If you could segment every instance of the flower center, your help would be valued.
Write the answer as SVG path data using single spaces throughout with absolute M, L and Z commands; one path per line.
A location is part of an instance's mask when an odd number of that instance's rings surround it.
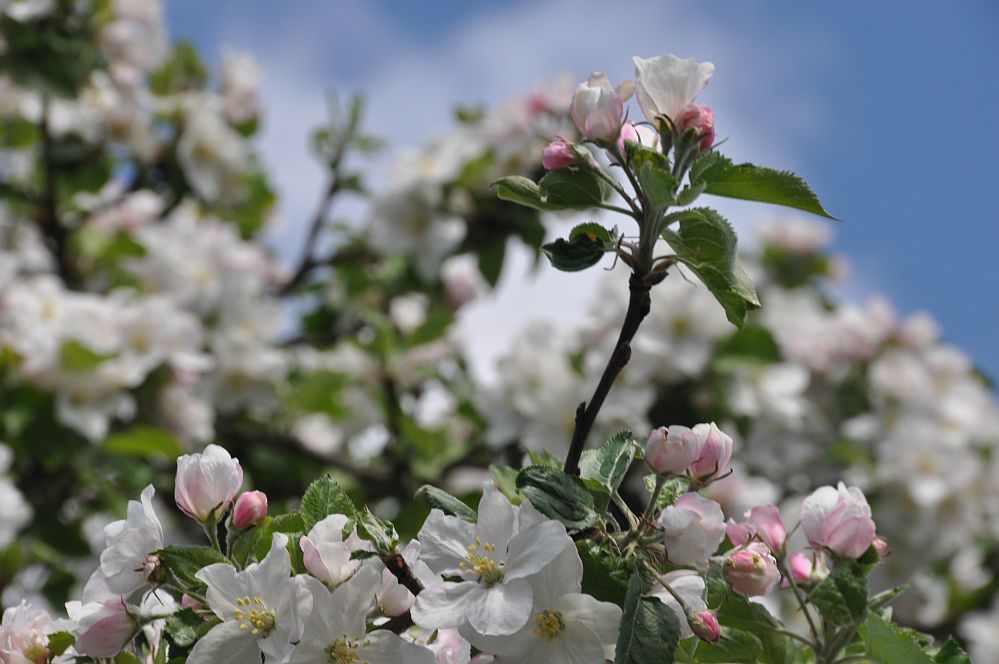
M 355 642 L 348 639 L 344 637 L 335 641 L 327 650 L 328 660 L 330 664 L 350 664 L 361 663 L 368 664 L 357 651 L 362 647 L 370 645 L 371 641 L 367 640 L 363 642 Z
M 253 635 L 260 635 L 265 638 L 274 628 L 276 624 L 276 612 L 267 607 L 260 597 L 245 597 L 236 600 L 236 605 L 241 608 L 236 610 L 234 617 L 240 624 L 240 628 L 248 631 Z
M 24 657 L 30 662 L 34 664 L 45 664 L 51 659 L 51 653 L 45 644 L 36 642 L 25 649 L 23 652 Z
M 534 620 L 538 625 L 531 631 L 535 636 L 539 636 L 551 641 L 564 629 L 565 624 L 560 613 L 551 611 L 545 611 L 535 616 Z
M 477 537 L 474 543 L 467 546 L 469 552 L 466 556 L 466 562 L 458 564 L 462 570 L 476 573 L 486 584 L 490 586 L 502 580 L 503 574 L 502 564 L 490 557 L 495 554 L 496 549 L 495 545 L 481 542 Z

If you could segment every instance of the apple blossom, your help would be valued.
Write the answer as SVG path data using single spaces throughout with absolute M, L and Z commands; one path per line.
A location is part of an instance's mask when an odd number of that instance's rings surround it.
M 808 584 L 820 581 L 828 576 L 829 568 L 826 556 L 819 552 L 814 552 L 810 555 L 802 552 L 795 552 L 788 557 L 788 566 L 790 574 L 794 581 L 799 584 Z
M 572 541 L 561 523 L 543 518 L 527 501 L 517 508 L 489 482 L 485 485 L 476 523 L 472 524 L 434 509 L 417 535 L 421 545 L 421 560 L 438 575 L 460 577 L 461 581 L 439 581 L 428 586 L 418 595 L 411 613 L 416 624 L 427 629 L 454 628 L 468 625 L 482 636 L 503 636 L 515 633 L 528 623 L 534 594 L 528 578 L 546 568 Z
M 357 551 L 372 550 L 372 545 L 358 537 L 355 528 L 345 541 L 342 533 L 350 520 L 347 516 L 333 513 L 315 524 L 308 534 L 300 539 L 299 545 L 303 553 L 303 562 L 307 570 L 320 581 L 331 587 L 336 587 L 348 579 L 360 568 L 362 561 L 358 559 L 352 559 L 352 554 Z
M 138 631 L 139 627 L 123 599 L 118 597 L 96 602 L 84 603 L 73 601 L 67 603 L 66 608 L 69 618 L 74 624 L 72 631 L 76 639 L 74 647 L 79 653 L 93 657 L 112 657 L 118 654 Z
M 645 453 L 645 460 L 650 469 L 659 474 L 665 474 L 682 475 L 698 456 L 700 449 L 700 442 L 695 433 L 689 428 L 677 425 L 667 427 L 659 427 L 649 433 Z
M 742 546 L 755 537 L 759 538 L 775 553 L 782 551 L 787 538 L 787 530 L 780 516 L 778 507 L 774 505 L 764 505 L 754 507 L 745 514 L 745 521 L 738 523 L 730 519 L 727 525 L 727 535 L 735 546 Z
M 688 469 L 692 476 L 699 479 L 714 477 L 724 473 L 731 459 L 733 448 L 732 438 L 719 430 L 717 426 L 713 423 L 695 425 L 692 430 L 698 441 L 698 454 Z
M 281 533 L 274 533 L 269 554 L 258 564 L 252 564 L 241 571 L 226 563 L 211 564 L 197 572 L 196 577 L 207 585 L 207 604 L 222 622 L 211 628 L 195 645 L 188 658 L 188 664 L 244 664 L 258 660 L 263 652 L 265 664 L 283 663 L 302 636 L 305 620 L 312 608 L 313 597 L 300 578 L 291 578 L 291 562 L 287 547 L 288 537 Z
M 363 568 L 349 580 L 332 591 L 311 577 L 304 577 L 304 582 L 312 593 L 313 606 L 302 637 L 287 660 L 288 664 L 315 664 L 321 662 L 389 662 L 401 664 L 435 664 L 434 654 L 427 648 L 405 641 L 401 637 L 386 630 L 367 631 L 366 617 L 373 606 L 376 591 L 381 582 L 379 574 L 372 568 Z
M 829 486 L 820 487 L 805 499 L 801 507 L 801 526 L 810 544 L 817 549 L 826 548 L 843 557 L 856 559 L 863 555 L 875 540 L 876 527 L 871 515 L 871 510 L 862 491 L 856 487 L 847 487 L 841 481 L 836 488 Z
M 765 543 L 754 541 L 744 546 L 732 550 L 726 554 L 723 566 L 723 574 L 725 578 L 736 592 L 746 597 L 766 595 L 777 584 L 781 577 L 776 561 Z
M 612 603 L 599 601 L 581 591 L 583 565 L 575 547 L 567 547 L 554 561 L 529 580 L 534 591 L 534 598 L 529 621 L 518 631 L 508 636 L 483 636 L 466 627 L 460 631 L 474 646 L 495 656 L 495 661 L 500 664 L 546 664 L 550 662 L 564 662 L 568 664 L 600 664 L 613 657 L 622 613 L 620 607 Z
M 666 549 L 669 560 L 678 565 L 695 567 L 702 570 L 707 568 L 709 558 L 718 548 L 725 536 L 725 525 L 723 511 L 718 503 L 700 496 L 696 493 L 692 492 L 683 495 L 672 505 L 665 508 L 660 515 L 657 524 L 664 531 Z
M 260 523 L 268 514 L 268 498 L 262 491 L 251 491 L 242 493 L 237 499 L 233 511 L 233 524 L 237 531 L 245 530 Z
M 152 506 L 154 488 L 150 484 L 141 492 L 140 501 L 128 501 L 126 519 L 113 522 L 104 527 L 106 547 L 100 556 L 100 564 L 88 580 L 83 592 L 83 600 L 88 603 L 101 601 L 111 596 L 129 596 L 136 591 L 149 585 L 156 579 L 150 578 L 156 571 L 157 561 L 152 554 L 164 546 L 163 528 Z
M 553 170 L 565 168 L 574 165 L 577 160 L 577 155 L 575 150 L 573 144 L 560 138 L 556 138 L 549 142 L 543 150 L 541 159 L 543 167 L 549 170 Z
M 23 599 L 19 605 L 5 608 L 0 625 L 0 661 L 4 664 L 34 664 L 38 662 L 50 662 L 51 654 L 48 647 L 48 633 L 53 620 L 47 611 L 33 608 Z
M 243 478 L 243 471 L 237 459 L 232 458 L 224 448 L 214 444 L 206 447 L 203 453 L 181 456 L 177 461 L 177 469 L 175 487 L 175 500 L 177 505 L 184 513 L 202 523 L 216 521 L 231 505 L 242 484 Z
M 699 63 L 690 59 L 681 59 L 673 55 L 665 55 L 644 60 L 636 55 L 633 59 L 636 69 L 635 93 L 640 107 L 647 119 L 656 126 L 658 116 L 667 116 L 675 125 L 687 107 L 705 87 L 714 72 L 714 66 L 711 62 Z
M 623 103 L 605 75 L 599 72 L 593 72 L 586 82 L 579 84 L 573 95 L 571 107 L 571 115 L 581 134 L 587 139 L 609 143 L 617 139 L 623 122 Z

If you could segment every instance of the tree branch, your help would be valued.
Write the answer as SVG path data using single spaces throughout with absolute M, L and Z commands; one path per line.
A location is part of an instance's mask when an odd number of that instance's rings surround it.
M 564 466 L 564 472 L 571 474 L 578 474 L 578 464 L 588 436 L 600 409 L 616 378 L 629 361 L 631 356 L 631 343 L 641 323 L 650 311 L 651 303 L 650 292 L 651 284 L 634 272 L 629 281 L 630 298 L 624 322 L 616 344 L 595 390 L 589 402 L 583 402 L 577 409 L 574 429 L 569 451 Z

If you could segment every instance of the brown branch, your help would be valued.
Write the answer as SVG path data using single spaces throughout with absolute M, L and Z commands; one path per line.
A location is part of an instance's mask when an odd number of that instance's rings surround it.
M 578 464 L 587 439 L 600 409 L 615 380 L 631 358 L 631 343 L 641 323 L 648 314 L 651 306 L 650 292 L 651 282 L 633 273 L 629 282 L 630 297 L 626 315 L 618 339 L 591 399 L 580 404 L 576 412 L 575 425 L 569 451 L 564 466 L 564 473 L 576 475 L 579 471 Z
M 39 207 L 37 221 L 55 258 L 59 274 L 67 287 L 74 288 L 78 282 L 78 277 L 69 255 L 68 236 L 67 230 L 59 218 L 57 197 L 56 170 L 52 149 L 52 137 L 49 130 L 49 97 L 43 97 L 39 129 L 41 141 L 41 151 L 43 190 L 38 203 Z

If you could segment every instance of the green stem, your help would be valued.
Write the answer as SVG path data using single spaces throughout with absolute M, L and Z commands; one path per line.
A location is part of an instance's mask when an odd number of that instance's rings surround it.
M 223 553 L 218 536 L 217 527 L 217 522 L 214 518 L 210 518 L 209 520 L 202 524 L 204 530 L 213 548 L 222 553 Z
M 804 596 L 787 567 L 782 559 L 780 567 L 780 570 L 786 579 L 787 579 L 799 606 L 807 621 L 813 641 L 813 649 L 817 654 L 820 650 L 820 642 L 819 633 L 805 602 Z
M 645 511 L 644 512 L 644 517 L 649 520 L 650 520 L 655 511 L 656 506 L 659 497 L 666 482 L 666 479 L 660 475 L 656 475 L 656 483 L 649 502 Z

